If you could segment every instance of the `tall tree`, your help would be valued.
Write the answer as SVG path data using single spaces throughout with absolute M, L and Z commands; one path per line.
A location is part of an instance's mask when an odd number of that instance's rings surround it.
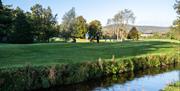
M 84 38 L 86 33 L 87 33 L 87 26 L 86 21 L 83 16 L 79 16 L 75 18 L 74 23 L 74 28 L 75 28 L 72 32 L 71 37 L 72 35 L 73 39 L 78 38 Z M 75 41 L 76 41 L 76 40 L 75 39 Z
M 60 34 L 62 38 L 63 37 L 66 41 L 73 36 L 71 36 L 71 35 L 74 30 L 75 30 L 74 26 L 76 14 L 74 6 L 72 9 L 71 9 L 66 13 L 64 15 L 62 19 L 61 29 L 62 29 Z
M 173 24 L 172 28 L 170 32 L 171 39 L 175 39 L 180 40 L 180 1 L 178 0 L 177 0 L 175 6 L 174 4 L 174 9 L 175 9 L 178 15 L 177 19 L 173 22 Z
M 53 16 L 52 11 L 50 7 L 46 8 L 48 9 L 43 9 L 43 16 L 42 14 L 43 18 L 42 16 L 43 20 L 43 27 L 42 27 L 44 31 L 43 30 L 44 34 L 43 37 L 45 38 L 42 40 L 46 40 L 49 41 L 49 38 L 54 36 L 56 32 L 56 29 L 55 28 L 57 23 L 56 16 L 58 15 Z
M 38 41 L 42 40 L 42 36 L 43 32 L 42 27 L 42 15 L 43 9 L 42 5 L 36 4 L 35 5 L 31 7 L 31 15 L 33 28 L 35 37 L 35 40 Z
M 101 34 L 102 26 L 100 21 L 96 20 L 92 21 L 91 21 L 88 27 L 88 30 L 90 38 L 91 41 L 96 38 L 98 43 L 99 43 L 99 38 Z
M 0 0 L 0 11 L 2 11 L 3 7 L 2 1 Z
M 119 40 L 119 38 L 121 42 L 125 37 L 126 32 L 128 24 L 133 23 L 134 23 L 135 19 L 134 13 L 130 10 L 126 9 L 122 11 L 121 11 L 114 15 L 114 18 L 111 19 L 111 24 L 114 25 L 114 28 L 113 28 L 116 34 L 117 40 Z M 110 21 L 109 19 L 108 21 Z
M 31 8 L 32 13 L 30 14 L 32 14 L 31 17 L 33 22 L 34 30 L 34 34 L 36 35 L 36 39 L 40 41 L 48 41 L 50 37 L 54 36 L 55 31 L 56 33 L 55 27 L 57 23 L 57 18 L 56 20 L 57 15 L 53 15 L 52 12 L 51 8 L 49 6 L 47 9 L 42 7 L 42 5 L 37 4 L 32 7 Z
M 174 9 L 175 9 L 177 14 L 180 15 L 180 1 L 178 0 L 176 0 L 176 3 L 174 5 Z
M 14 19 L 11 31 L 10 38 L 10 42 L 15 43 L 32 43 L 33 41 L 33 37 L 32 32 L 31 25 L 28 23 L 27 18 L 24 12 L 20 8 L 16 8 L 16 10 L 14 12 Z
M 9 31 L 10 28 L 12 23 L 12 12 L 13 10 L 9 7 L 11 6 L 3 5 L 1 1 L 0 2 L 0 42 L 3 42 L 7 41 L 7 38 Z

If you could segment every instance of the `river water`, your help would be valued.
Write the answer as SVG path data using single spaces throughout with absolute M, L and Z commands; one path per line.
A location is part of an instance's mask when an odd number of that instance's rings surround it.
M 148 69 L 144 71 L 131 72 L 117 75 L 109 76 L 98 78 L 85 82 L 77 84 L 62 86 L 55 87 L 46 89 L 39 89 L 38 91 L 76 91 L 158 91 L 162 89 L 168 84 L 176 81 L 180 81 L 180 65 L 179 65 L 175 67 L 173 66 L 164 68 L 160 68 Z

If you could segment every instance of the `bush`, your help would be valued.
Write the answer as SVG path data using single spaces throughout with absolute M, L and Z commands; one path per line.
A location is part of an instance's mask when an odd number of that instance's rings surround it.
M 138 40 L 140 35 L 139 34 L 139 33 L 136 27 L 134 27 L 129 31 L 128 35 L 128 39 Z

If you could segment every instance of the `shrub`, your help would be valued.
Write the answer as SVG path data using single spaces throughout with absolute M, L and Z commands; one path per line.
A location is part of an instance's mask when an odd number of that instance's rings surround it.
M 136 27 L 134 27 L 129 31 L 128 35 L 128 39 L 138 40 L 140 35 Z

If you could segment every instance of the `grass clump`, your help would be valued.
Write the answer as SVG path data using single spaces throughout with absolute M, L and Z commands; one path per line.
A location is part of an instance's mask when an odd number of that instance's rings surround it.
M 165 89 L 161 91 L 179 91 L 180 89 L 180 81 L 177 82 L 173 83 L 172 83 L 168 85 L 168 86 L 164 88 Z

